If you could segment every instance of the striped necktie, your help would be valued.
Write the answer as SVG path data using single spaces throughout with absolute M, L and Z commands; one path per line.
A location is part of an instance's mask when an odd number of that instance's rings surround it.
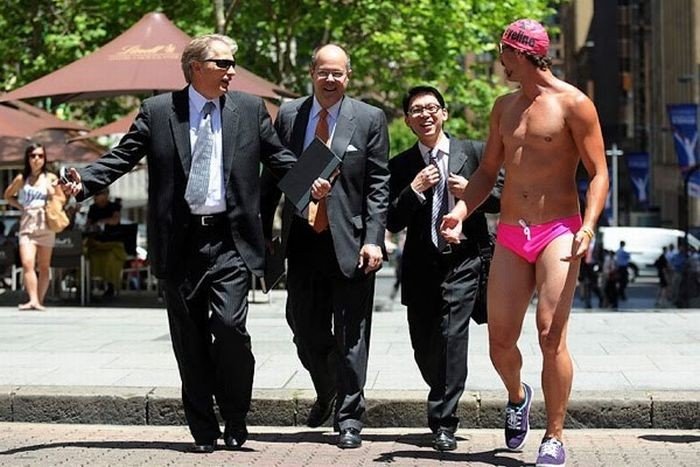
M 197 136 L 194 147 L 192 151 L 192 162 L 185 194 L 185 198 L 191 208 L 195 208 L 204 206 L 209 189 L 210 169 L 212 153 L 214 146 L 214 133 L 212 123 L 212 116 L 211 112 L 215 108 L 214 103 L 209 101 L 203 107 L 199 125 L 197 131 Z
M 448 200 L 446 189 L 446 178 L 438 159 L 439 151 L 436 147 L 429 152 L 429 161 L 438 168 L 440 175 L 440 179 L 433 188 L 432 212 L 431 219 L 431 238 L 433 243 L 440 252 L 446 246 L 446 242 L 440 233 L 440 228 L 443 216 L 447 214 Z

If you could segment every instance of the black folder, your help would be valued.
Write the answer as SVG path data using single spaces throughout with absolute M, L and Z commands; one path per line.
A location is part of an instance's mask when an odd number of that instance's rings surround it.
M 266 260 L 264 274 L 260 279 L 261 288 L 263 293 L 267 293 L 275 287 L 285 274 L 285 260 L 284 253 L 282 249 L 280 237 L 275 237 L 272 242 L 272 252 L 266 249 Z
M 307 207 L 311 199 L 311 188 L 315 180 L 320 177 L 329 180 L 332 173 L 340 166 L 342 159 L 336 156 L 317 136 L 302 154 L 296 163 L 285 175 L 280 181 L 278 185 L 287 198 L 294 204 L 300 213 Z

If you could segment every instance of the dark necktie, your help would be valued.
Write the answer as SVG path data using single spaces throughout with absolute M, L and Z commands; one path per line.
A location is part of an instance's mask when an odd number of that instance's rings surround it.
M 202 110 L 200 121 L 197 131 L 197 138 L 192 153 L 192 162 L 185 194 L 185 198 L 191 208 L 202 207 L 205 203 L 209 188 L 210 168 L 212 155 L 214 144 L 214 134 L 212 124 L 212 117 L 211 112 L 215 107 L 213 102 L 207 102 L 204 106 Z
M 309 205 L 308 214 L 308 222 L 317 233 L 322 232 L 327 229 L 329 224 L 327 212 L 326 198 L 323 198 L 317 202 L 312 201 Z M 315 136 L 322 140 L 327 146 L 329 142 L 329 129 L 327 119 L 328 113 L 326 109 L 322 108 L 318 114 L 319 118 L 315 130 Z
M 440 233 L 440 228 L 443 216 L 447 214 L 448 200 L 446 189 L 446 178 L 438 159 L 439 149 L 433 148 L 429 154 L 429 161 L 438 168 L 440 175 L 440 179 L 433 188 L 432 216 L 431 217 L 431 238 L 434 244 L 440 251 L 446 246 L 446 242 Z

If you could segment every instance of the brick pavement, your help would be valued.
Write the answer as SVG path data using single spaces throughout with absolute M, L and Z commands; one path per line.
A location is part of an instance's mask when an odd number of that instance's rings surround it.
M 430 438 L 425 429 L 364 429 L 362 447 L 356 450 L 343 451 L 334 446 L 336 437 L 327 431 L 284 427 L 252 427 L 249 441 L 242 452 L 220 450 L 210 455 L 198 455 L 185 452 L 191 443 L 185 427 L 170 427 L 0 423 L 0 466 L 86 465 L 95 466 L 226 465 L 271 467 L 332 466 L 516 466 L 533 465 L 541 431 L 535 430 L 522 453 L 512 453 L 501 449 L 502 435 L 501 430 L 460 430 L 458 450 L 448 453 L 438 453 L 429 447 Z M 578 430 L 568 432 L 566 444 L 569 455 L 567 465 L 573 467 L 616 466 L 696 466 L 700 457 L 700 431 L 654 430 Z

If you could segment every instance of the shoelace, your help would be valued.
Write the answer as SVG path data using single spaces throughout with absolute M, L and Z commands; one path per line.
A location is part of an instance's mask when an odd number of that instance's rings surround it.
M 558 441 L 554 439 L 550 439 L 541 444 L 540 451 L 541 455 L 545 455 L 550 456 L 555 458 L 558 457 L 562 444 Z
M 523 416 L 522 408 L 510 407 L 506 407 L 508 429 L 519 430 L 521 429 Z

